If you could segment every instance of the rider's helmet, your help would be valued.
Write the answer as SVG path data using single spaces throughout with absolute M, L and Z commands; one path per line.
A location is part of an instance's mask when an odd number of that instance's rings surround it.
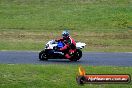
M 65 39 L 69 37 L 69 32 L 66 30 L 62 32 L 62 37 Z

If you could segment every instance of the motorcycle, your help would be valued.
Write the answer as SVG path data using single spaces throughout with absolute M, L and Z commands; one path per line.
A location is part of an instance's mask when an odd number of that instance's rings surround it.
M 59 51 L 60 48 L 64 47 L 65 43 L 60 41 L 56 42 L 58 41 L 52 40 L 50 41 L 46 44 L 44 49 L 39 53 L 39 59 L 41 60 L 56 59 L 66 59 L 65 56 L 65 54 L 69 51 L 67 50 L 63 51 Z M 85 43 L 77 42 L 76 45 L 76 50 L 73 54 L 69 54 L 71 55 L 71 58 L 68 60 L 73 61 L 77 61 L 82 57 L 82 53 L 81 49 L 82 49 L 87 45 Z

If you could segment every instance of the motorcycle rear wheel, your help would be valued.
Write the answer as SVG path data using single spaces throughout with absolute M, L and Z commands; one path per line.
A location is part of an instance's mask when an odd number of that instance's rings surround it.
M 71 57 L 73 58 L 70 59 L 70 61 L 75 61 L 79 60 L 82 56 L 82 51 L 79 49 L 78 48 L 74 54 L 75 55 Z

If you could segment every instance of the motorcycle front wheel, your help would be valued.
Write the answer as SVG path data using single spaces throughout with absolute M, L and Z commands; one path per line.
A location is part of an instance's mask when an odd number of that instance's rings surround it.
M 42 60 L 48 60 L 47 55 L 44 50 L 40 52 L 39 55 L 39 59 Z

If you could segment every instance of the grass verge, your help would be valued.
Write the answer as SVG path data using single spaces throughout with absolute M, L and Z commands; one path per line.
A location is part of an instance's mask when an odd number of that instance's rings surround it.
M 116 32 L 88 32 L 84 31 L 70 30 L 71 36 L 77 41 L 83 42 L 87 44 L 85 48 L 84 47 L 84 51 L 88 51 L 101 52 L 99 51 L 106 52 L 131 52 L 132 50 L 132 39 L 131 41 L 132 35 L 131 37 L 132 32 L 127 31 L 122 33 L 123 32 L 114 33 Z M 5 30 L 0 32 L 0 50 L 34 50 L 39 51 L 43 49 L 45 43 L 46 44 L 49 40 L 54 39 L 56 39 L 60 37 L 61 37 L 61 31 L 58 30 L 58 31 L 53 30 L 49 31 L 50 30 L 44 31 L 25 31 L 27 30 L 21 31 L 16 30 L 6 31 Z
M 78 65 L 61 65 L 61 66 L 56 64 L 52 65 L 30 65 L 6 64 L 0 64 L 0 88 L 54 88 L 79 88 L 82 86 L 77 85 L 76 80 L 76 76 L 78 73 Z M 87 65 L 83 66 L 85 69 L 87 74 L 130 74 L 132 77 L 132 67 L 126 67 L 108 66 L 90 66 Z M 127 88 L 131 88 L 132 84 L 132 83 L 128 84 L 87 84 L 82 87 L 85 88 L 89 88 L 87 87 L 94 88 Z

